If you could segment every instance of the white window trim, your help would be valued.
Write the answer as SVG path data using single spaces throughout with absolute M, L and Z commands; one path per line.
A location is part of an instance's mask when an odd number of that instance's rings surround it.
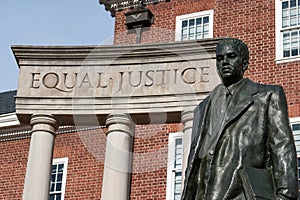
M 182 15 L 176 17 L 176 22 L 175 37 L 175 41 L 181 41 L 181 22 L 184 20 L 197 17 L 205 16 L 209 16 L 209 22 L 210 26 L 209 27 L 209 38 L 213 38 L 213 17 L 214 11 L 212 10 L 208 10 L 204 11 L 198 12 Z
M 68 162 L 68 157 L 63 157 L 65 158 L 61 158 L 53 159 L 52 164 L 53 166 L 53 164 L 57 164 L 64 163 L 63 177 L 62 182 L 61 198 L 61 200 L 64 200 L 66 185 L 67 172 Z
M 299 122 L 300 124 L 300 117 L 292 117 L 294 118 L 290 118 L 290 123 L 293 124 Z
M 300 125 L 300 117 L 294 117 L 289 119 L 290 121 L 290 122 L 291 128 L 293 124 L 299 123 Z M 300 158 L 300 154 L 296 155 Z
M 282 0 L 275 0 L 275 38 L 276 42 L 275 46 L 276 50 L 276 56 L 275 60 L 276 64 L 291 62 L 295 61 L 300 60 L 300 55 L 284 58 L 282 54 L 282 49 L 283 43 L 282 45 L 283 40 L 281 32 L 282 22 L 282 3 L 281 5 Z
M 175 140 L 178 138 L 182 138 L 183 140 L 184 133 L 182 132 L 175 132 L 173 133 L 169 133 L 168 146 L 168 156 L 167 175 L 167 183 L 166 196 L 166 200 L 172 200 L 175 198 L 173 197 L 174 191 L 174 173 L 173 173 L 175 157 Z M 182 173 L 184 173 L 183 171 Z

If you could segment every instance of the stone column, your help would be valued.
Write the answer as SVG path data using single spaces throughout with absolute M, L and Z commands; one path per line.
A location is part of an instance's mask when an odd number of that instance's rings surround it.
M 32 126 L 31 138 L 30 147 L 27 166 L 24 189 L 23 194 L 23 200 L 49 200 L 50 178 L 51 171 L 53 152 L 54 142 L 55 136 L 55 132 L 58 126 L 57 120 L 51 115 L 36 114 L 32 116 L 32 117 L 30 122 Z
M 193 122 L 194 113 L 191 109 L 190 111 L 183 111 L 181 116 L 181 120 L 184 126 L 183 131 L 184 135 L 183 140 L 183 153 L 182 168 L 183 172 L 182 177 L 184 182 L 185 171 L 187 166 L 187 164 L 190 148 L 191 142 L 191 138 Z
M 119 114 L 117 115 L 109 115 L 106 121 L 106 124 L 108 128 L 107 137 L 106 152 L 105 156 L 104 173 L 102 187 L 102 191 L 101 200 L 129 200 L 132 163 L 133 156 L 132 154 L 133 146 L 134 124 L 131 119 L 129 115 L 123 114 Z

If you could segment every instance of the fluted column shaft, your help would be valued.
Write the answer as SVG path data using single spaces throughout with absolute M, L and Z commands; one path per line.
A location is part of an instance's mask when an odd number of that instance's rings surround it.
M 129 200 L 130 189 L 130 185 L 132 166 L 132 162 L 133 156 L 132 154 L 133 144 L 134 124 L 131 119 L 129 115 L 123 114 L 116 115 L 109 115 L 106 121 L 106 124 L 108 128 L 106 149 L 104 171 L 101 200 Z
M 32 126 L 30 147 L 27 166 L 23 196 L 23 200 L 48 200 L 49 198 L 50 179 L 52 162 L 53 154 L 54 141 L 55 137 L 55 132 L 58 126 L 57 120 L 51 115 L 36 114 L 32 116 L 32 117 L 30 122 Z

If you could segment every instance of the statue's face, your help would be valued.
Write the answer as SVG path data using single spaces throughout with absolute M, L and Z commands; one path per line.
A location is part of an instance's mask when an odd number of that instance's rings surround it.
M 216 55 L 217 69 L 220 77 L 225 85 L 228 86 L 237 82 L 243 78 L 244 71 L 246 70 L 247 66 L 246 67 L 247 62 L 243 62 L 243 58 L 242 58 L 238 49 L 235 44 L 223 44 L 219 45 L 216 51 Z

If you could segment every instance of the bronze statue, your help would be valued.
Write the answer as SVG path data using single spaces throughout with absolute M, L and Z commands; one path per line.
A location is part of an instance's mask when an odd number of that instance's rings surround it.
M 191 146 L 185 178 L 182 200 L 226 200 L 273 199 L 280 200 L 291 199 L 296 200 L 298 196 L 297 159 L 293 136 L 289 123 L 286 98 L 282 87 L 278 86 L 260 84 L 243 77 L 249 63 L 249 53 L 247 45 L 238 39 L 230 38 L 223 38 L 216 47 L 216 62 L 218 72 L 223 84 L 218 85 L 205 100 L 198 105 L 195 110 Z

